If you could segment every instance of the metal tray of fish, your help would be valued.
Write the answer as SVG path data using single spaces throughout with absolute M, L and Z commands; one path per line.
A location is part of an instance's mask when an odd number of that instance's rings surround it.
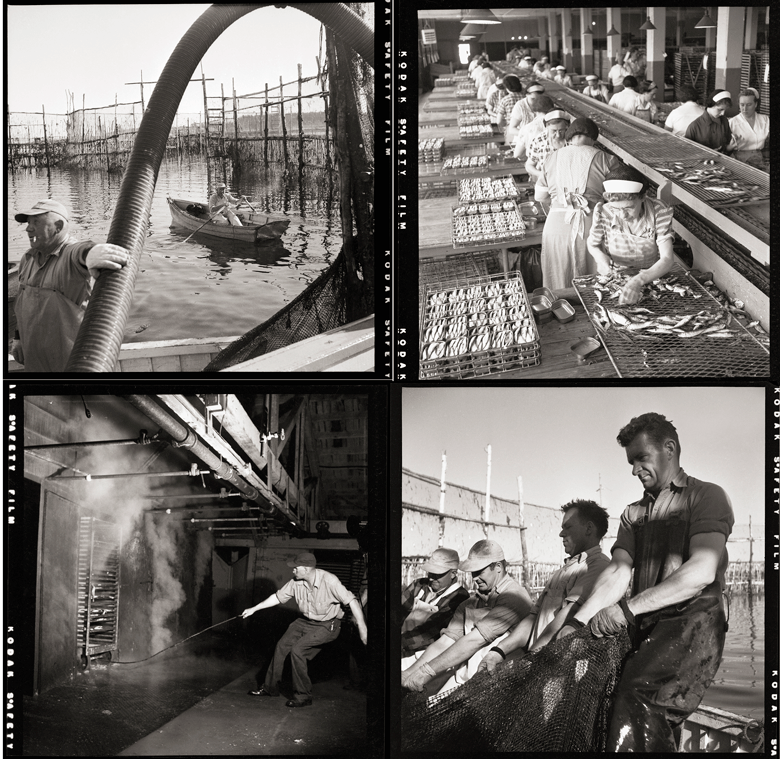
M 597 275 L 575 278 L 573 285 L 619 376 L 624 377 L 768 377 L 770 373 L 769 350 L 710 291 L 677 264 L 671 272 L 646 289 L 643 298 L 632 306 L 618 306 L 618 297 L 611 297 L 613 288 L 604 285 Z M 625 269 L 622 276 L 632 276 L 637 270 Z

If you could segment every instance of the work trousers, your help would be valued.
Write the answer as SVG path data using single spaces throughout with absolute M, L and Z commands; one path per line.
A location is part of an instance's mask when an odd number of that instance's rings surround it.
M 681 724 L 699 705 L 707 688 L 715 677 L 721 660 L 725 638 L 726 621 L 721 599 L 720 584 L 716 581 L 695 598 L 681 604 L 647 615 L 648 619 L 640 623 L 638 649 L 627 657 L 615 693 L 609 725 L 607 752 L 677 752 Z
M 292 622 L 276 646 L 273 659 L 267 671 L 263 688 L 270 693 L 278 693 L 278 683 L 281 679 L 285 660 L 289 653 L 291 662 L 293 683 L 295 694 L 310 698 L 312 686 L 307 667 L 307 661 L 313 659 L 319 652 L 322 646 L 336 639 L 340 632 L 341 620 L 335 619 L 324 622 L 310 620 L 305 618 L 299 618 Z

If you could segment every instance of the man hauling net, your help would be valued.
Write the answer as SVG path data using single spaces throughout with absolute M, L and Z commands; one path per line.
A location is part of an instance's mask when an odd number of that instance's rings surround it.
M 728 557 L 725 545 L 734 521 L 730 500 L 721 487 L 689 477 L 680 467 L 680 444 L 675 427 L 660 414 L 647 413 L 633 419 L 620 432 L 617 438 L 646 493 L 624 510 L 610 563 L 596 582 L 593 592 L 551 645 L 522 659 L 497 666 L 493 674 L 480 673 L 455 692 L 405 703 L 403 742 L 417 750 L 675 752 L 678 746 L 681 724 L 695 711 L 718 669 L 725 640 L 726 622 L 722 598 Z M 624 599 L 634 571 L 631 598 Z

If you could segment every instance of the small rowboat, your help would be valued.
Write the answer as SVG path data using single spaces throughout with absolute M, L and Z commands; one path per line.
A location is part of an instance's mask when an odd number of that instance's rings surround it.
M 253 212 L 248 206 L 241 208 L 238 214 L 245 226 L 234 226 L 224 221 L 210 221 L 207 206 L 195 202 L 167 197 L 167 200 L 172 218 L 172 226 L 182 227 L 192 232 L 222 239 L 242 241 L 251 243 L 277 239 L 283 235 L 290 223 L 290 218 Z

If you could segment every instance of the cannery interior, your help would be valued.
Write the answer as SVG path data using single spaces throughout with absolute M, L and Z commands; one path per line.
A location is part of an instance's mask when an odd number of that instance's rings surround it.
M 368 439 L 369 395 L 359 393 L 260 392 L 133 395 L 25 395 L 23 517 L 19 522 L 20 564 L 13 573 L 20 600 L 19 611 L 11 614 L 26 654 L 13 661 L 18 697 L 24 696 L 24 752 L 31 755 L 76 755 L 241 753 L 362 752 L 368 745 L 369 651 L 380 642 L 367 640 L 366 605 L 369 581 Z
M 601 377 L 769 376 L 769 7 L 723 7 L 428 9 L 417 11 L 418 73 L 418 201 L 421 379 Z

